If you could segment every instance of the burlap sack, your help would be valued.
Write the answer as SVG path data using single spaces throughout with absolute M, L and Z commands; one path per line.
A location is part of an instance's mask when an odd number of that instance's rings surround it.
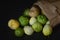
M 43 1 L 38 1 L 32 5 L 36 5 L 40 7 L 40 8 L 43 12 L 45 16 L 49 19 L 50 23 L 51 26 L 54 27 L 58 24 L 60 23 L 60 0 L 41 0 Z

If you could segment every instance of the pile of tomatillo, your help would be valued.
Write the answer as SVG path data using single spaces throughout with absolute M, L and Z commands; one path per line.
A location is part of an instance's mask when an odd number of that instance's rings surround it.
M 26 9 L 26 10 L 25 9 L 23 15 L 19 17 L 17 20 L 16 19 L 11 19 L 8 21 L 8 26 L 10 29 L 14 30 L 14 33 L 17 37 L 22 37 L 24 35 L 24 32 L 26 35 L 33 35 L 34 32 L 37 32 L 38 33 L 38 32 L 42 32 L 44 36 L 48 36 L 52 34 L 52 29 L 50 25 L 50 22 L 47 18 L 43 13 L 42 11 L 39 10 L 37 7 L 33 7 L 29 9 Z M 17 21 L 18 20 L 18 21 Z

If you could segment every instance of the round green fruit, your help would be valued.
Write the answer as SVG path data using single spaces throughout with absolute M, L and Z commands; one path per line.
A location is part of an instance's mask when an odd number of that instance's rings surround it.
M 48 21 L 45 23 L 50 25 L 50 21 Z
M 46 16 L 42 15 L 41 15 L 37 16 L 38 23 L 39 21 L 41 24 L 45 24 L 47 21 L 47 20 Z
M 39 32 L 41 31 L 43 27 L 42 26 L 39 22 L 35 22 L 32 26 L 32 29 L 33 27 L 34 31 Z
M 19 28 L 18 27 L 15 31 L 15 35 L 18 37 L 22 37 L 24 33 L 23 29 Z
M 19 19 L 19 21 L 23 27 L 24 26 L 27 25 L 29 23 L 29 19 L 27 17 L 23 16 L 22 15 Z
M 42 32 L 43 32 L 44 35 L 47 36 L 51 35 L 52 31 L 52 29 L 50 25 L 45 25 Z
M 28 9 L 27 8 L 24 12 L 25 17 L 26 16 L 30 16 L 29 15 L 30 10 Z

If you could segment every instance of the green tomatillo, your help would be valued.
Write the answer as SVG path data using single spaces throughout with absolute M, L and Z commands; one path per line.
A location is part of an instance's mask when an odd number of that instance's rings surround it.
M 40 22 L 35 22 L 32 26 L 33 30 L 36 32 L 40 32 L 41 31 L 43 27 L 42 24 L 38 23 Z
M 52 34 L 52 27 L 48 24 L 46 24 L 43 29 L 43 31 L 42 31 L 45 36 L 48 36 Z
M 19 21 L 23 27 L 24 26 L 27 25 L 29 23 L 29 19 L 27 17 L 23 16 L 21 16 L 20 18 L 19 16 Z
M 24 33 L 23 29 L 21 28 L 17 28 L 15 31 L 15 35 L 18 37 L 22 37 Z
M 37 16 L 38 23 L 39 22 L 44 25 L 45 23 L 46 25 L 47 20 L 46 16 L 42 15 L 41 15 Z

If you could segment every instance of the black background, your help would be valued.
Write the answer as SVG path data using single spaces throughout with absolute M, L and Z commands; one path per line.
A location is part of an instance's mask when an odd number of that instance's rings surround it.
M 7 5 L 8 3 L 7 7 L 8 9 L 7 10 L 8 14 L 5 13 L 2 18 L 3 21 L 0 22 L 5 24 L 4 25 L 2 24 L 0 25 L 4 26 L 0 28 L 1 33 L 0 34 L 1 37 L 0 38 L 2 40 L 60 40 L 60 24 L 59 24 L 55 26 L 57 27 L 53 28 L 53 32 L 51 36 L 47 37 L 46 37 L 41 33 L 34 33 L 34 34 L 30 36 L 24 35 L 24 36 L 20 38 L 21 37 L 17 37 L 14 35 L 14 31 L 9 28 L 7 24 L 9 19 L 13 19 L 11 18 L 16 19 L 18 20 L 19 16 L 23 14 L 23 12 L 26 8 L 30 8 L 33 4 L 33 3 L 37 1 L 38 0 L 23 0 L 21 1 L 15 0 L 15 2 L 13 1 L 8 1 Z

